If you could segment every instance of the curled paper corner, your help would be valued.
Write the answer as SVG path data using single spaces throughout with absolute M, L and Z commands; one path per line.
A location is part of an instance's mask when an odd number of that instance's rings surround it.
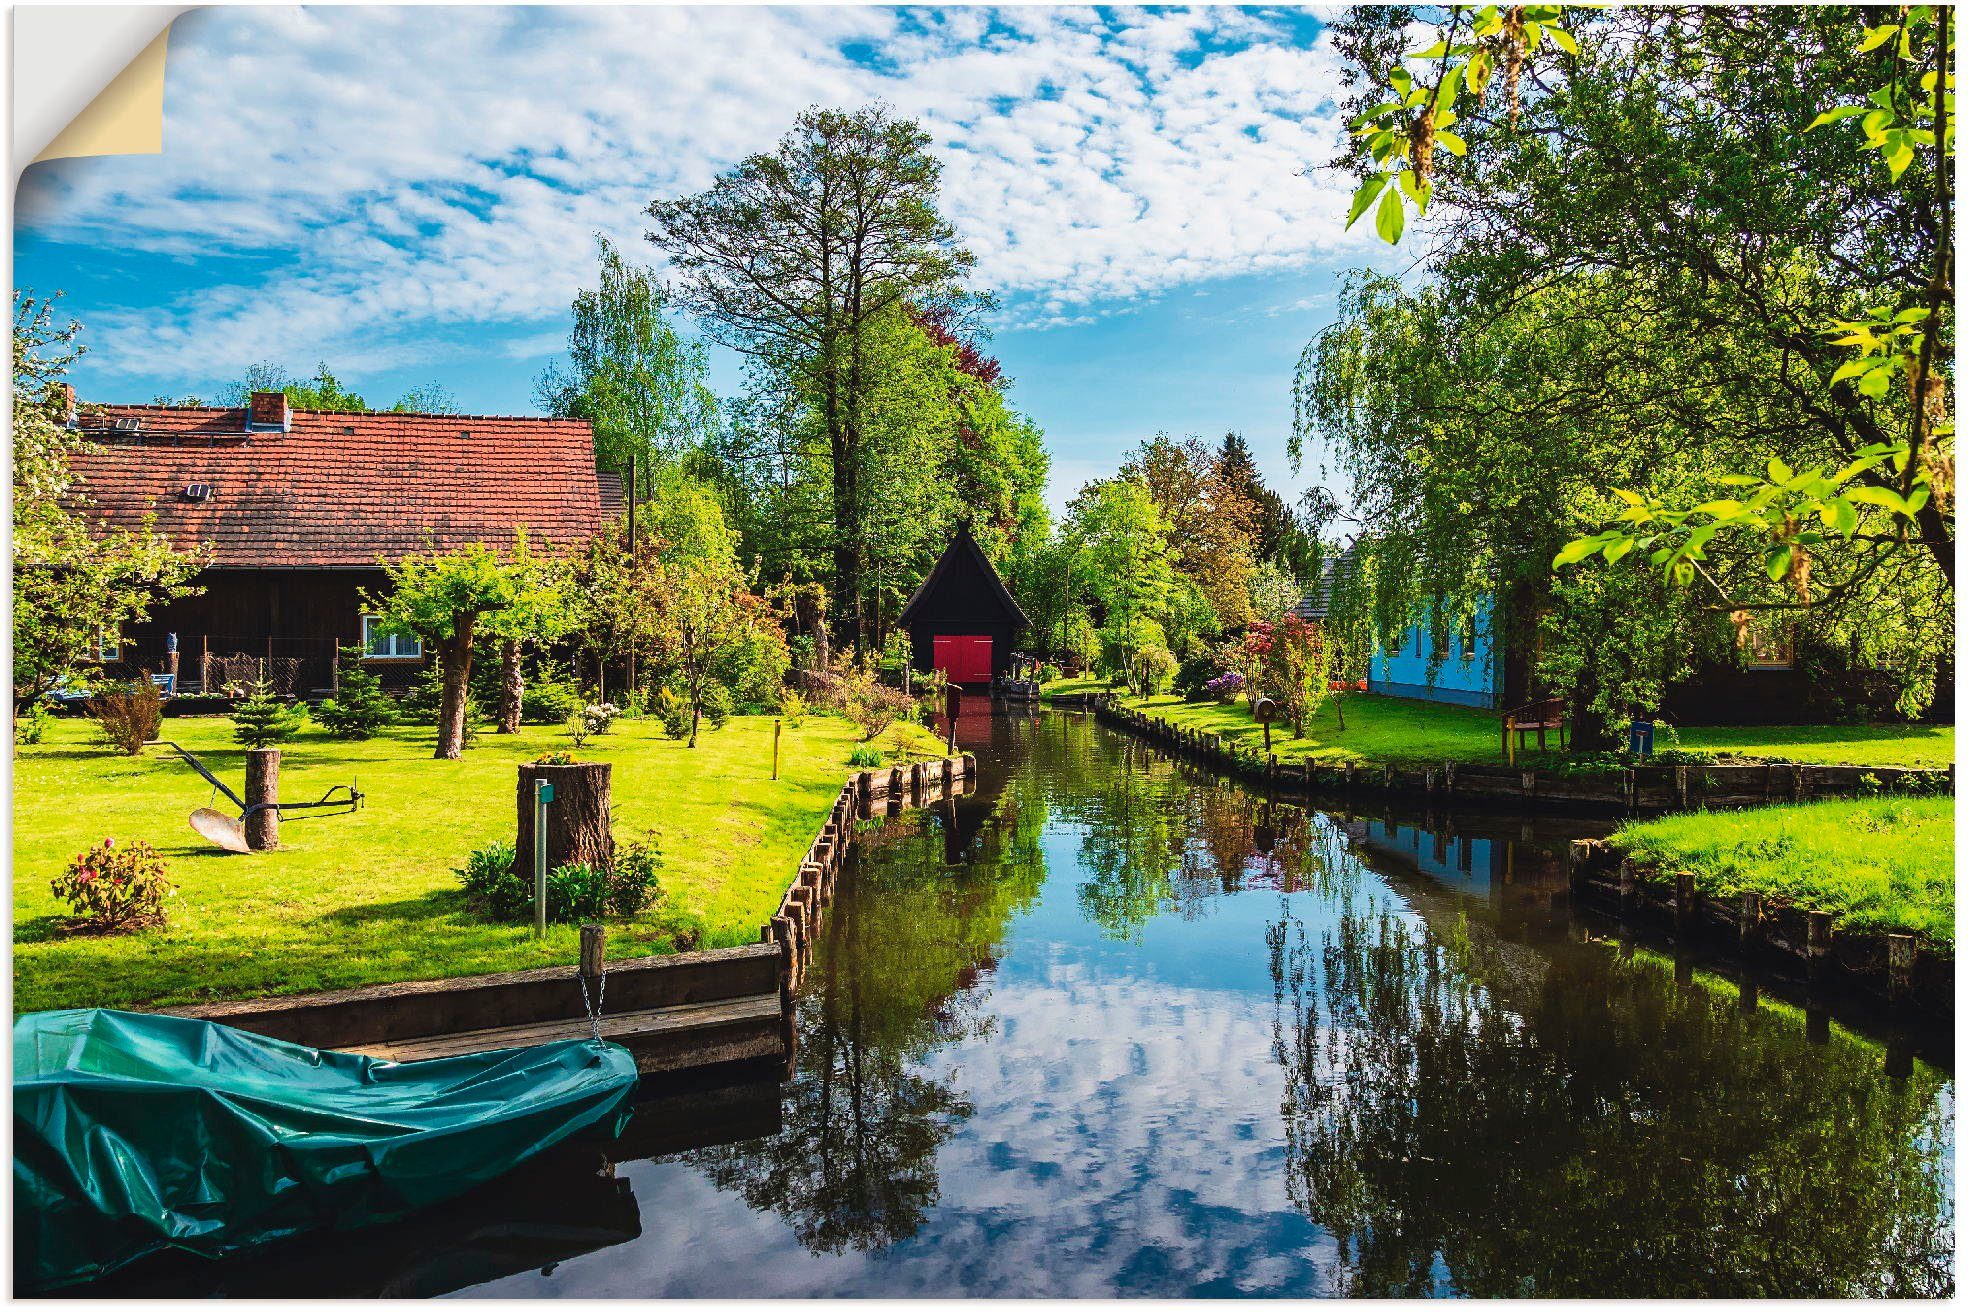
M 166 57 L 171 24 L 182 10 L 151 9 L 149 21 L 162 23 L 162 28 L 48 143 L 31 162 L 116 154 L 158 154 L 162 152 Z M 16 39 L 21 34 L 17 20 Z

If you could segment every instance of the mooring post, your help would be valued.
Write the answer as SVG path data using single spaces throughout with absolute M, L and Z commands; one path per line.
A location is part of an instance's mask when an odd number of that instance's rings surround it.
M 1695 895 L 1694 878 L 1692 872 L 1682 871 L 1675 874 L 1674 895 L 1674 919 L 1677 930 L 1685 930 L 1693 924 Z
M 1807 913 L 1807 976 L 1815 981 L 1823 975 L 1829 960 L 1832 932 L 1832 918 L 1829 912 L 1811 911 Z
M 776 781 L 779 776 L 782 723 L 781 719 L 775 718 L 773 725 L 772 752 L 772 769 L 771 778 Z
M 1619 905 L 1622 917 L 1631 911 L 1637 892 L 1637 876 L 1632 858 L 1628 857 L 1621 860 L 1618 872 Z
M 254 748 L 247 751 L 245 794 L 246 808 L 261 808 L 252 811 L 245 821 L 244 830 L 248 848 L 255 851 L 272 850 L 279 846 L 278 782 L 281 753 L 279 748 Z
M 1763 900 L 1761 894 L 1753 891 L 1742 891 L 1739 900 L 1739 948 L 1745 952 L 1751 952 L 1760 945 L 1762 937 Z
M 1913 988 L 1916 957 L 1916 940 L 1912 934 L 1888 934 L 1887 938 L 1888 956 L 1888 996 L 1894 1003 L 1903 1003 L 1910 997 Z

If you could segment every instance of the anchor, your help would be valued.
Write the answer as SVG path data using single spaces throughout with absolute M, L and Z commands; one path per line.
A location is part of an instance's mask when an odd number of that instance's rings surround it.
M 360 808 L 365 796 L 354 783 L 332 785 L 317 802 L 272 802 L 249 805 L 189 750 L 170 740 L 149 740 L 145 745 L 169 748 L 241 811 L 237 819 L 210 807 L 197 808 L 189 817 L 190 828 L 226 852 L 245 854 L 251 851 L 245 836 L 245 822 L 260 811 L 272 810 L 277 813 L 338 807 L 351 812 Z

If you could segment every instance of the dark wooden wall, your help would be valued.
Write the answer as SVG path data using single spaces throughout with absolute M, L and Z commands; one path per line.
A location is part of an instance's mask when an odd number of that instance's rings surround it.
M 913 668 L 918 672 L 926 673 L 933 668 L 934 638 L 938 635 L 989 635 L 993 640 L 993 679 L 1004 676 L 1010 672 L 1010 656 L 1018 630 L 1011 624 L 1000 620 L 950 619 L 946 620 L 916 620 L 910 626 Z

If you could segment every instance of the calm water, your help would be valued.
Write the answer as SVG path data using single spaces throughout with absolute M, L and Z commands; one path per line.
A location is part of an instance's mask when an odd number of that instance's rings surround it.
M 789 1084 L 691 1092 L 645 1102 L 621 1144 L 571 1149 L 433 1217 L 211 1265 L 164 1261 L 125 1277 L 118 1292 L 485 1294 L 494 1296 L 1943 1294 L 1952 1290 L 1952 1076 L 1921 1059 L 1817 1018 L 1646 946 L 1610 942 L 1554 905 L 1565 839 L 1602 830 L 1590 822 L 1390 813 L 1334 815 L 1271 803 L 1075 717 L 964 721 L 984 774 L 978 794 L 869 826 L 800 991 L 798 1077 Z

